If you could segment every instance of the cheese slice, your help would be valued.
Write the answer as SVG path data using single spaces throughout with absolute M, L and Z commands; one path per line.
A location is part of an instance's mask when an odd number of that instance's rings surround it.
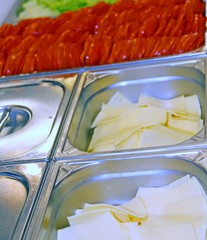
M 195 198 L 188 199 L 184 201 L 170 204 L 153 203 L 151 202 L 148 204 L 147 202 L 143 201 L 147 210 L 148 214 L 148 220 L 147 218 L 148 223 L 159 224 L 176 222 L 174 223 L 184 223 L 182 222 L 189 223 L 207 223 L 207 211 L 206 200 L 202 197 L 193 197 Z
M 139 143 L 141 134 L 141 129 L 140 131 L 136 131 L 131 134 L 128 138 L 124 140 L 115 147 L 117 151 L 118 150 L 129 149 L 137 148 Z
M 143 200 L 147 205 L 152 204 L 157 204 L 155 203 L 162 204 L 169 204 L 181 202 L 192 198 L 199 197 L 203 197 L 203 193 L 200 189 L 200 188 L 194 179 L 191 178 L 188 180 L 176 187 L 170 188 L 167 189 L 158 195 L 150 196 L 140 196 Z
M 115 206 L 108 204 L 90 204 L 86 203 L 83 208 L 76 211 L 76 215 L 68 217 L 70 227 L 58 231 L 58 239 L 74 239 L 78 240 L 95 239 L 101 234 L 101 238 L 97 239 L 118 239 L 129 240 L 138 239 L 147 240 L 152 239 L 167 240 L 181 240 L 206 240 L 207 218 L 207 202 L 206 195 L 198 179 L 188 174 L 162 187 L 141 187 L 139 188 L 135 197 L 122 205 Z
M 142 134 L 141 134 L 139 143 L 138 147 L 141 148 L 152 147 L 170 145 L 177 144 L 186 140 L 188 139 L 183 137 L 185 136 L 179 135 L 170 130 L 166 127 L 160 125 L 156 125 L 154 126 L 147 127 L 142 130 Z
M 110 212 L 106 212 L 106 213 L 97 216 L 91 219 L 90 221 L 63 229 L 58 231 L 57 235 L 57 239 L 61 240 L 64 239 L 85 240 L 98 240 L 96 239 L 103 240 L 112 240 L 116 239 L 123 240 L 129 240 L 127 235 L 125 231 L 117 220 L 112 216 Z
M 126 111 L 132 106 L 133 106 L 133 103 L 132 103 L 120 93 L 118 92 L 114 94 L 107 104 L 103 103 L 100 111 L 93 122 L 91 127 L 93 128 L 102 123 L 106 121 L 109 121 L 120 116 L 120 114 L 125 112 Z
M 117 127 L 115 131 L 114 132 L 114 143 L 117 145 L 127 138 L 134 132 L 144 127 L 151 126 L 157 124 L 165 124 L 167 120 L 167 114 L 166 110 L 157 107 L 151 106 L 147 106 L 149 107 L 141 107 L 143 108 L 136 107 L 125 113 L 121 115 L 117 123 Z
M 140 105 L 151 105 L 156 106 L 160 108 L 164 108 L 164 109 L 173 111 L 179 113 L 185 113 L 186 107 L 186 103 L 184 95 L 170 99 L 160 99 L 149 96 L 142 94 L 139 97 L 138 101 Z
M 204 124 L 201 118 L 201 109 L 197 95 L 187 96 L 181 96 L 170 99 L 159 99 L 142 94 L 139 97 L 139 103 L 132 103 L 120 93 L 118 92 L 112 96 L 108 103 L 103 103 L 100 111 L 92 124 L 92 128 L 95 128 L 92 138 L 87 151 L 92 152 L 109 151 L 141 148 L 163 146 L 179 144 L 188 140 L 191 138 L 201 130 Z
M 137 196 L 135 197 L 129 201 L 119 206 L 118 207 L 118 208 L 123 209 L 132 213 L 143 218 L 146 218 L 147 216 L 147 211 L 142 200 L 139 196 Z
M 184 176 L 172 181 L 172 182 L 166 185 L 157 187 L 139 187 L 137 192 L 136 196 L 138 196 L 142 198 L 152 198 L 157 195 L 159 195 L 165 193 L 165 192 L 175 188 L 181 185 L 187 181 L 189 181 L 191 178 L 189 174 L 184 175 Z
M 184 119 L 180 117 L 169 116 L 167 125 L 172 128 L 178 129 L 184 131 L 192 133 L 195 135 L 196 134 L 202 129 L 203 125 L 203 119 L 195 120 Z
M 186 99 L 186 110 L 185 110 L 187 114 L 197 117 L 197 118 L 201 118 L 201 109 L 198 96 L 196 95 L 191 95 L 193 96 L 188 96 L 184 99 Z
M 133 203 L 134 205 L 136 200 L 136 207 L 140 207 L 135 211 L 133 211 L 128 207 L 127 209 L 126 205 L 122 207 L 115 206 L 108 204 L 85 204 L 83 209 L 82 213 L 87 213 L 89 212 L 98 210 L 103 209 L 107 211 L 110 211 L 118 220 L 122 222 L 139 221 L 145 220 L 147 216 L 146 213 L 146 209 L 144 212 L 144 207 L 142 201 L 137 198 Z M 123 218 L 123 214 L 127 216 L 126 217 L 124 216 Z M 140 213 L 139 211 L 140 209 Z M 129 204 L 130 206 L 130 203 Z
M 113 133 L 117 126 L 117 122 L 116 120 L 112 120 L 114 121 L 107 122 L 103 124 L 101 124 L 94 129 L 94 132 L 91 141 L 89 145 L 88 150 L 89 151 L 94 150 L 92 149 L 99 147 L 97 146 L 109 145 L 113 144 L 113 139 L 111 135 L 111 133 Z
M 116 148 L 113 142 L 111 142 L 101 145 L 99 145 L 101 144 L 95 145 L 93 149 L 89 150 L 90 153 L 90 151 L 97 152 L 101 152 L 112 151 L 116 150 Z
M 130 240 L 139 240 L 137 239 L 144 240 L 200 240 L 196 238 L 196 237 L 193 226 L 190 224 L 169 224 L 171 225 L 157 226 L 146 225 L 142 226 L 131 226 L 130 229 Z
M 175 98 L 169 99 L 160 99 L 145 95 L 141 94 L 139 98 L 139 104 L 142 105 L 153 105 L 158 107 L 167 109 L 169 112 L 177 116 L 181 116 L 188 119 L 196 119 L 201 118 L 201 109 L 198 96 L 197 95 L 193 95 L 184 97 L 183 95 Z
M 110 212 L 115 218 L 121 222 L 130 222 L 130 220 L 129 215 L 122 211 L 116 209 L 100 208 L 99 209 L 95 209 L 90 211 L 84 211 L 83 213 L 83 209 L 81 214 L 80 214 L 67 217 L 67 219 L 69 223 L 71 226 L 79 224 L 82 224 L 89 221 L 95 217 L 105 214 L 106 212 Z

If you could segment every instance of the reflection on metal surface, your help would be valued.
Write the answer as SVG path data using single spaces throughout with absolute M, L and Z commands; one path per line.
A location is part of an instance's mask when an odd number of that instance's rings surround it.
M 1 136 L 0 147 L 0 159 L 6 159 L 28 153 L 36 148 L 48 139 L 54 127 L 58 112 L 64 96 L 64 89 L 62 85 L 55 82 L 45 81 L 27 85 L 13 86 L 2 88 L 0 92 L 4 92 L 1 96 L 0 111 L 1 127 L 0 138 Z M 42 149 L 47 153 L 47 149 L 43 145 Z
M 11 239 L 14 230 L 20 214 L 23 208 L 27 195 L 27 191 L 25 187 L 22 182 L 18 181 L 18 180 L 3 176 L 0 176 L 0 210 L 1 214 L 0 221 L 0 238 L 3 239 Z
M 23 107 L 17 106 L 8 106 L 0 108 L 0 112 L 3 112 L 0 121 L 0 137 L 2 137 L 13 133 L 24 127 L 28 122 L 31 118 L 31 114 L 29 110 Z
M 42 169 L 39 165 L 35 163 L 30 163 L 32 164 L 23 165 L 21 169 L 25 175 L 31 175 L 36 176 L 41 174 L 42 170 Z

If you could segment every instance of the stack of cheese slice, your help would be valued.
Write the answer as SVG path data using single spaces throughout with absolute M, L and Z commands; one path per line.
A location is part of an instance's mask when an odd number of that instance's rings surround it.
M 112 97 L 107 104 L 103 103 L 100 111 L 93 122 L 91 128 L 94 128 L 93 135 L 87 151 L 91 152 L 106 151 L 151 147 L 177 144 L 186 141 L 199 132 L 203 126 L 203 121 L 201 118 L 201 108 L 197 95 L 187 96 L 181 96 L 171 99 L 163 100 L 141 94 L 137 103 L 132 103 L 117 91 Z
M 163 187 L 140 187 L 135 197 L 131 200 L 121 205 L 115 206 L 107 204 L 85 204 L 83 209 L 77 209 L 75 215 L 68 217 L 70 227 L 58 230 L 58 240 L 64 240 L 68 239 L 75 240 L 117 240 L 177 240 L 206 240 L 207 220 L 207 202 L 206 195 L 200 184 L 196 178 L 187 175 Z

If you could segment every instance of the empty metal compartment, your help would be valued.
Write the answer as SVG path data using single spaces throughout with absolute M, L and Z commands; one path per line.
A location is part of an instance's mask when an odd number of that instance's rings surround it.
M 45 158 L 49 156 L 59 129 L 61 122 L 73 88 L 76 79 L 71 79 L 70 83 L 66 86 L 59 81 L 49 80 L 45 77 L 41 79 L 28 79 L 25 81 L 21 80 L 12 82 L 7 82 L 3 83 L 0 92 L 1 103 L 0 104 L 0 158 L 3 162 L 6 159 L 28 159 L 41 158 L 39 157 Z
M 56 239 L 57 230 L 68 226 L 67 217 L 74 214 L 76 209 L 83 207 L 84 203 L 98 203 L 121 204 L 133 198 L 136 194 L 139 187 L 144 186 L 152 186 L 156 187 L 163 186 L 187 174 L 189 174 L 196 177 L 202 185 L 205 192 L 207 193 L 207 178 L 206 171 L 193 162 L 185 159 L 173 156 L 172 157 L 159 156 L 130 158 L 130 156 L 124 160 L 123 159 L 103 160 L 79 162 L 75 162 L 65 161 L 56 165 L 53 172 L 53 176 L 49 176 L 45 183 L 48 187 L 48 183 L 55 182 L 51 190 L 47 188 L 44 200 L 48 197 L 51 191 L 49 202 L 43 201 L 41 207 L 37 211 L 40 215 L 44 212 L 43 218 L 37 217 L 35 224 L 30 225 L 30 233 L 27 237 L 31 239 Z
M 45 163 L 33 163 L 31 164 L 11 165 L 1 166 L 0 171 L 0 210 L 1 214 L 0 223 L 0 239 L 20 239 L 23 233 L 31 212 L 36 196 L 38 192 L 42 177 L 43 177 L 46 165 Z
M 68 125 L 68 132 L 65 130 L 64 134 L 68 136 L 62 151 L 65 154 L 69 153 L 74 155 L 81 154 L 87 150 L 93 132 L 90 128 L 93 121 L 100 110 L 102 103 L 107 103 L 112 96 L 118 91 L 132 102 L 137 102 L 139 95 L 143 94 L 162 99 L 169 99 L 183 95 L 187 96 L 196 94 L 199 98 L 202 112 L 202 117 L 205 121 L 205 67 L 203 70 L 204 63 L 203 59 L 192 62 L 174 63 L 163 65 L 150 65 L 133 68 L 119 69 L 106 72 L 91 72 L 82 77 L 79 86 L 79 91 L 76 97 L 78 100 L 74 104 L 74 112 L 70 122 Z M 183 142 L 181 145 L 186 145 L 192 143 L 199 143 L 205 139 L 205 128 L 200 132 L 187 142 Z

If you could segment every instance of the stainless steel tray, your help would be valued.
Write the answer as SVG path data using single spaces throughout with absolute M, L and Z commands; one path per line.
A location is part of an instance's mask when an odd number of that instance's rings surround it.
M 60 82 L 66 80 L 63 78 L 59 81 L 45 76 L 41 79 L 36 79 L 32 78 L 25 80 L 5 81 L 0 84 L 1 87 L 0 92 L 1 97 L 0 112 L 0 163 L 9 160 L 17 161 L 18 159 L 25 160 L 39 158 L 50 158 L 61 123 L 67 105 L 71 96 L 76 79 L 75 77 L 68 79 L 68 82 Z
M 59 141 L 56 155 L 56 159 L 67 157 L 75 158 L 81 155 L 86 157 L 91 154 L 95 156 L 108 155 L 127 154 L 129 151 L 115 151 L 99 153 L 87 153 L 86 150 L 91 137 L 89 131 L 91 124 L 97 113 L 100 109 L 103 102 L 107 102 L 114 93 L 118 91 L 125 95 L 130 100 L 135 102 L 141 92 L 156 97 L 164 99 L 182 95 L 186 95 L 197 94 L 199 98 L 202 110 L 202 116 L 205 121 L 206 117 L 206 89 L 205 85 L 206 65 L 206 58 L 194 58 L 187 60 L 170 61 L 165 63 L 151 64 L 134 67 L 123 68 L 117 67 L 117 69 L 105 71 L 92 71 L 88 73 L 84 73 L 79 79 L 76 93 L 70 106 L 65 124 L 62 129 L 61 137 Z M 149 148 L 132 150 L 135 155 L 141 152 L 148 154 L 148 152 L 168 152 L 169 149 L 188 149 L 197 148 L 206 144 L 206 125 L 202 130 L 196 135 L 187 141 L 180 144 L 162 147 Z
M 33 208 L 44 176 L 44 172 L 46 171 L 46 163 L 36 162 L 38 163 L 31 163 L 11 165 L 5 165 L 0 167 L 0 209 L 1 213 L 0 224 L 0 239 L 20 239 L 23 234 L 25 228 L 29 219 Z
M 82 70 L 89 71 L 93 71 L 94 69 L 98 70 L 99 69 L 104 69 L 115 68 L 120 67 L 121 68 L 139 64 L 146 64 L 152 62 L 158 62 L 167 60 L 171 59 L 173 60 L 192 57 L 192 56 L 196 56 L 198 54 L 206 55 L 207 43 L 207 33 L 205 33 L 205 42 L 203 46 L 198 49 L 192 52 L 188 52 L 179 54 L 177 54 L 170 56 L 157 57 L 148 59 L 144 59 L 127 62 L 111 64 L 102 65 L 98 66 L 87 66 L 79 68 L 68 69 L 55 71 L 45 72 L 48 73 L 56 73 L 73 72 L 77 73 L 78 72 L 82 72 Z M 14 2 L 13 6 L 8 13 L 7 17 L 5 18 L 4 23 L 15 24 L 16 20 L 16 15 L 19 8 L 24 0 L 17 1 L 13 0 Z M 42 74 L 42 72 L 38 72 L 40 73 L 33 73 L 36 75 Z M 205 8 L 206 8 L 205 12 L 207 12 L 207 3 Z
M 82 207 L 84 203 L 98 203 L 121 204 L 129 200 L 134 197 L 139 186 L 162 186 L 171 182 L 187 174 L 189 174 L 196 177 L 202 185 L 205 192 L 207 193 L 207 173 L 205 169 L 194 162 L 202 153 L 196 152 L 195 156 L 191 155 L 174 154 L 168 155 L 160 155 L 136 157 L 130 155 L 118 158 L 111 158 L 107 159 L 103 157 L 95 160 L 85 161 L 80 159 L 79 161 L 64 160 L 51 165 L 50 171 L 47 176 L 43 189 L 44 196 L 40 200 L 34 216 L 31 220 L 25 235 L 25 239 L 51 239 L 56 239 L 57 228 L 58 229 L 68 226 L 67 220 L 67 216 L 73 215 L 75 210 Z

